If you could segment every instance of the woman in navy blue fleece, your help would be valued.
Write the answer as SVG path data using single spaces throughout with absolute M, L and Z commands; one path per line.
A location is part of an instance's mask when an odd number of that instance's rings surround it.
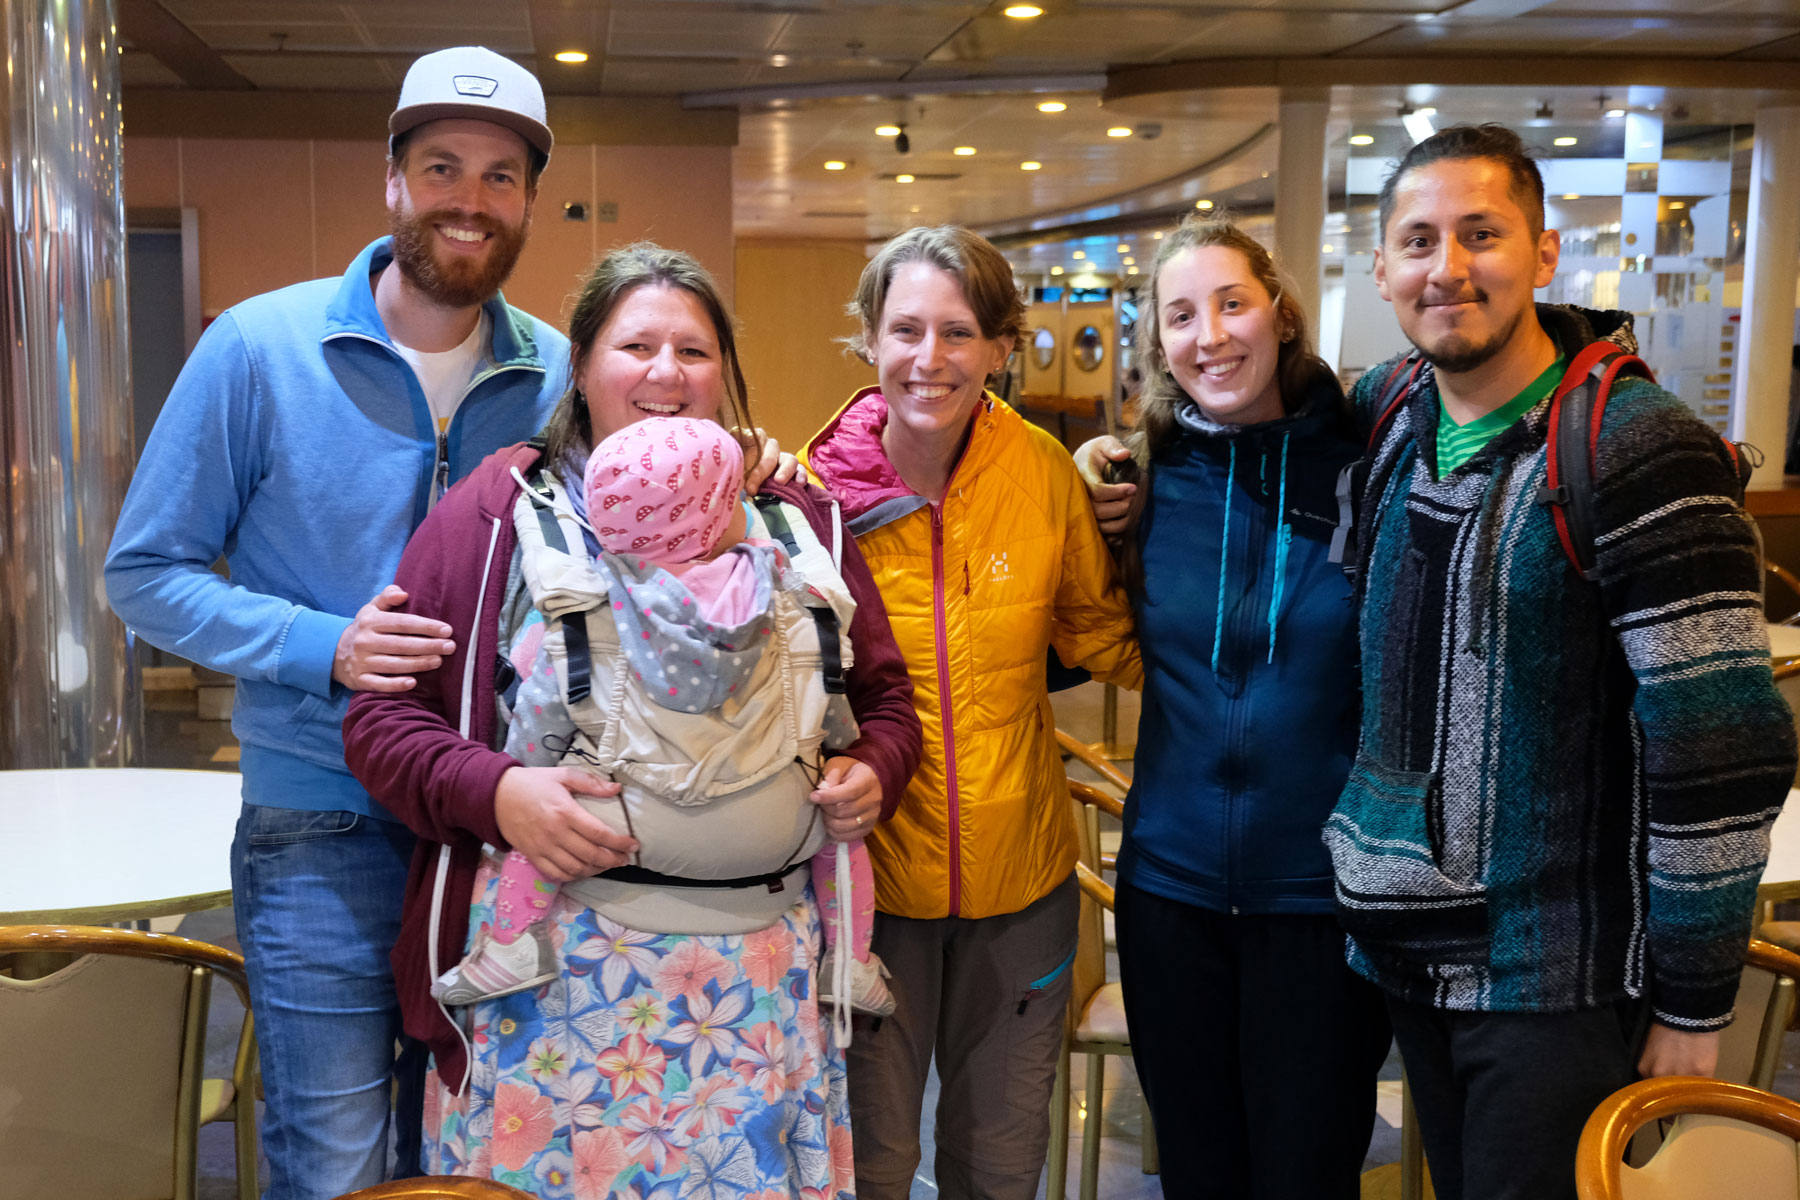
M 1135 609 L 1147 677 L 1118 875 L 1117 930 L 1124 995 L 1137 1068 L 1158 1130 L 1167 1197 L 1354 1198 L 1374 1116 L 1374 1081 L 1390 1037 L 1378 992 L 1347 969 L 1321 827 L 1342 789 L 1358 735 L 1357 636 L 1349 583 L 1330 552 L 1340 516 L 1335 487 L 1340 469 L 1359 456 L 1341 386 L 1309 347 L 1302 311 L 1259 243 L 1226 221 L 1191 220 L 1162 242 L 1135 337 L 1146 381 L 1124 476 L 1135 486 L 1096 487 L 1096 498 L 1131 496 L 1118 552 Z M 1125 446 L 1085 448 L 1077 459 L 1126 458 Z

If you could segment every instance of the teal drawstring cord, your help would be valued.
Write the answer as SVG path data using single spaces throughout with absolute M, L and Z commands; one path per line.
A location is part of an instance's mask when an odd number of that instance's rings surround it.
M 1226 573 L 1228 564 L 1230 505 L 1235 476 L 1236 440 L 1232 439 L 1229 443 L 1230 452 L 1225 499 L 1217 591 L 1218 595 L 1215 622 L 1215 636 L 1211 657 L 1211 668 L 1214 674 L 1218 673 L 1225 606 Z
M 1286 517 L 1285 494 L 1287 479 L 1287 460 L 1291 433 L 1284 433 L 1281 460 L 1277 515 L 1277 538 L 1271 603 L 1268 611 L 1269 643 L 1268 662 L 1272 664 L 1276 648 L 1278 619 L 1285 588 L 1285 572 L 1292 535 L 1292 528 Z

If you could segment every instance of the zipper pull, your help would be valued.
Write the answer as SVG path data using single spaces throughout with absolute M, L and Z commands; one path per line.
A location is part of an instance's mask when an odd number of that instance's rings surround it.
M 440 431 L 437 440 L 436 486 L 439 497 L 448 489 L 448 478 L 450 467 L 448 453 L 447 431 Z
M 964 588 L 963 593 L 965 597 L 970 595 L 970 577 L 967 558 L 966 557 L 963 564 L 964 584 Z

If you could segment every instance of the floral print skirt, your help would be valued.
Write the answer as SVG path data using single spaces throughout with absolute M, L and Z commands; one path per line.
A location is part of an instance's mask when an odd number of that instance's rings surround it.
M 539 989 L 482 1002 L 461 1013 L 473 1045 L 469 1087 L 457 1097 L 432 1073 L 426 1100 L 424 1162 L 426 1173 L 488 1176 L 547 1200 L 850 1200 L 854 1195 L 853 1157 L 843 1052 L 820 1017 L 814 982 L 822 929 L 810 887 L 776 924 L 750 935 L 662 935 L 629 930 L 559 896 L 546 920 L 563 969 L 560 978 Z M 490 858 L 477 878 L 470 928 L 493 920 L 498 870 Z

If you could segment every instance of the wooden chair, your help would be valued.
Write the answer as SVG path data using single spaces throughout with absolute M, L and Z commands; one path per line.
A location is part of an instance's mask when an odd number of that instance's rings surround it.
M 1097 1194 L 1104 1085 L 1104 1056 L 1131 1054 L 1120 984 L 1106 979 L 1103 913 L 1112 909 L 1114 889 L 1101 878 L 1100 871 L 1113 868 L 1112 856 L 1099 853 L 1098 814 L 1104 812 L 1122 819 L 1123 801 L 1088 784 L 1073 780 L 1069 781 L 1079 841 L 1076 875 L 1083 896 L 1063 1051 L 1059 1054 L 1052 1106 L 1047 1198 L 1064 1200 L 1066 1193 L 1072 1060 L 1076 1054 L 1086 1055 L 1086 1092 L 1080 1189 L 1081 1200 L 1094 1200 Z M 1130 781 L 1085 746 L 1058 730 L 1058 739 L 1070 752 L 1123 791 Z M 1144 1173 L 1158 1171 L 1154 1127 L 1146 1105 L 1142 1117 L 1141 1152 Z
M 489 1180 L 463 1177 L 433 1176 L 394 1181 L 359 1190 L 338 1198 L 338 1200 L 531 1200 L 529 1193 Z
M 1744 1085 L 1708 1079 L 1665 1077 L 1637 1082 L 1610 1096 L 1587 1121 L 1576 1154 L 1576 1183 L 1579 1200 L 1711 1200 L 1716 1197 L 1749 1200 L 1800 1200 L 1800 1104 Z M 1634 1134 L 1649 1123 L 1668 1119 L 1675 1121 L 1656 1154 L 1640 1167 L 1627 1167 L 1622 1158 Z
M 234 1120 L 238 1200 L 257 1200 L 255 1046 L 242 957 L 220 947 L 172 935 L 106 928 L 51 926 L 0 926 L 0 955 L 80 956 L 38 979 L 0 978 L 0 1079 L 22 1099 L 0 1126 L 0 1197 L 56 1196 L 61 1200 L 115 1200 L 124 1196 L 193 1200 L 197 1189 L 197 1131 L 203 1123 Z M 213 976 L 229 981 L 245 1007 L 231 1080 L 205 1080 L 202 1060 Z

